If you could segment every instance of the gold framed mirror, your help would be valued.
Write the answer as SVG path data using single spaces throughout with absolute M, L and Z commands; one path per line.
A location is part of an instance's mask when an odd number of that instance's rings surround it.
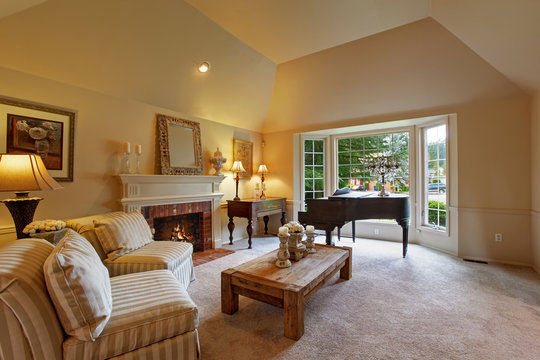
M 157 114 L 158 134 L 158 144 L 160 151 L 161 174 L 166 175 L 201 175 L 203 171 L 201 146 L 200 127 L 199 123 L 161 114 Z

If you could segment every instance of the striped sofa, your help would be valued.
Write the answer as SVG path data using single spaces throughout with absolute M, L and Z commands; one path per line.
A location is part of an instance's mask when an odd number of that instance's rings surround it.
M 93 341 L 84 341 L 65 333 L 56 310 L 45 281 L 44 265 L 58 248 L 41 239 L 19 239 L 0 246 L 0 359 L 199 359 L 198 320 L 198 310 L 183 287 L 179 285 L 177 280 L 168 270 L 156 270 L 125 275 L 110 278 L 112 309 L 109 319 L 102 331 Z
M 146 245 L 134 251 L 116 258 L 112 260 L 108 258 L 99 240 L 95 230 L 95 223 L 127 214 L 123 212 L 112 212 L 108 213 L 72 219 L 66 222 L 67 226 L 82 235 L 91 243 L 109 271 L 111 277 L 132 273 L 160 269 L 169 269 L 182 285 L 187 288 L 191 281 L 195 280 L 192 257 L 193 251 L 193 246 L 185 242 L 157 241 L 152 241 Z

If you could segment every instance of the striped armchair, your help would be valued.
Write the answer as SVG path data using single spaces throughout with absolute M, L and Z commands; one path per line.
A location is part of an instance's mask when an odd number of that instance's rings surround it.
M 190 243 L 182 242 L 160 241 L 151 241 L 147 244 L 133 251 L 113 259 L 108 258 L 107 254 L 104 249 L 96 232 L 95 223 L 106 221 L 127 214 L 123 212 L 112 212 L 104 214 L 95 215 L 73 219 L 66 221 L 67 227 L 72 229 L 82 235 L 91 243 L 109 271 L 111 277 L 138 272 L 151 270 L 162 269 L 170 270 L 180 283 L 186 288 L 195 278 L 192 259 L 193 247 Z
M 50 243 L 39 239 L 20 239 L 8 243 L 0 247 L 0 359 L 150 359 L 199 359 L 198 320 L 198 310 L 183 287 L 179 285 L 177 280 L 168 270 L 157 270 L 130 274 L 110 278 L 110 286 L 112 297 L 112 311 L 107 323 L 99 335 L 92 341 L 84 341 L 74 336 L 66 334 L 50 295 L 45 281 L 44 264 L 51 253 L 56 250 Z

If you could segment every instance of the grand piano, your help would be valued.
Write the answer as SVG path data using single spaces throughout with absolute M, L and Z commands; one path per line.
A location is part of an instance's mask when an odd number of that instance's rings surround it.
M 403 257 L 407 255 L 408 239 L 408 232 L 410 212 L 410 203 L 408 195 L 400 194 L 391 194 L 387 197 L 379 197 L 377 192 L 358 191 L 354 191 L 346 194 L 329 196 L 328 198 L 310 199 L 306 199 L 307 207 L 307 211 L 303 212 L 298 212 L 298 221 L 305 225 L 313 225 L 316 229 L 325 230 L 326 236 L 326 243 L 329 245 L 334 245 L 331 232 L 337 227 L 339 232 L 342 226 L 352 221 L 353 241 L 355 237 L 355 220 L 376 219 L 394 219 L 403 229 L 402 241 L 403 245 Z

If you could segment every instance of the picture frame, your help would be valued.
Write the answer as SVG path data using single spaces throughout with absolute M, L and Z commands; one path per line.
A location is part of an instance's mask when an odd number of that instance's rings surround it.
M 200 126 L 198 122 L 177 118 L 159 113 L 157 116 L 157 140 L 159 151 L 161 174 L 166 175 L 202 175 L 203 171 Z
M 26 101 L 0 96 L 0 153 L 11 154 L 37 154 L 41 156 L 46 167 L 52 177 L 58 181 L 73 182 L 74 139 L 75 112 L 52 106 L 37 104 Z
M 245 179 L 250 179 L 253 173 L 253 155 L 252 157 L 253 149 L 253 143 L 251 142 L 235 139 L 234 138 L 233 149 L 233 153 L 234 161 L 241 161 L 244 168 L 247 171 L 243 173 L 239 173 L 239 177 Z

